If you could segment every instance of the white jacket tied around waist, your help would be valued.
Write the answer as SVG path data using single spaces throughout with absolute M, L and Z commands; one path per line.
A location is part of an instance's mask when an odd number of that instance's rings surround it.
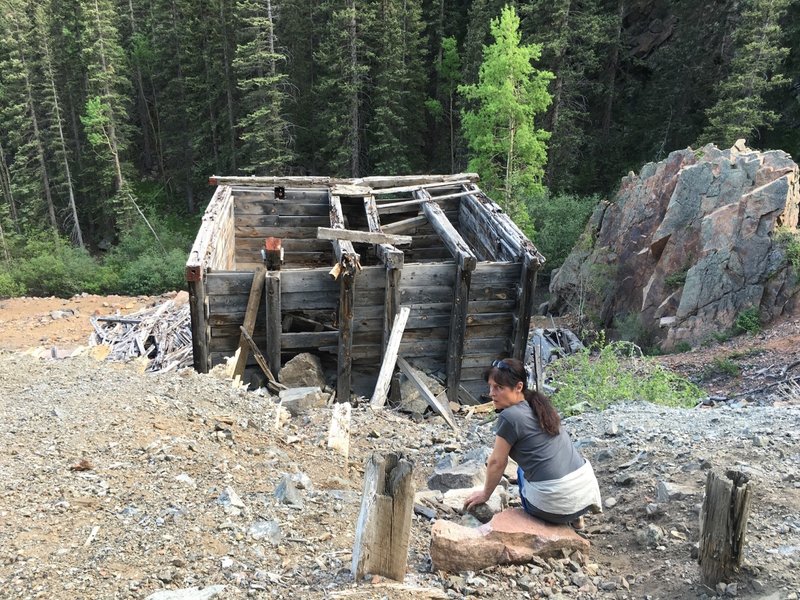
M 590 463 L 587 459 L 583 466 L 559 479 L 535 482 L 523 481 L 523 493 L 526 501 L 541 511 L 547 512 L 552 514 L 567 515 L 573 514 L 591 505 L 593 512 L 602 512 L 599 486 Z

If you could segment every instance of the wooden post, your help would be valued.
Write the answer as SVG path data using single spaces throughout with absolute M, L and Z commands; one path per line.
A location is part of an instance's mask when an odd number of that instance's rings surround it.
M 356 580 L 360 580 L 367 574 L 379 575 L 401 581 L 405 578 L 414 498 L 413 465 L 400 454 L 391 453 L 384 457 L 372 453 L 365 466 L 364 490 L 356 530 L 352 561 L 352 571 Z
M 250 345 L 246 342 L 245 335 L 252 336 L 256 322 L 258 309 L 263 293 L 266 271 L 264 267 L 260 266 L 254 271 L 252 283 L 244 318 L 243 331 L 240 336 L 239 347 L 239 352 L 236 364 L 233 371 L 233 379 L 241 378 L 245 369 L 249 353 Z
M 542 351 L 541 343 L 540 342 L 533 345 L 533 358 L 534 372 L 536 380 L 535 386 L 535 391 L 542 393 L 544 393 L 543 382 Z
M 337 378 L 337 402 L 350 402 L 351 384 L 352 360 L 354 291 L 355 270 L 344 271 L 340 277 L 339 309 L 338 320 L 339 328 Z
M 700 566 L 702 584 L 714 589 L 718 582 L 730 582 L 742 563 L 746 529 L 751 503 L 751 492 L 746 474 L 738 471 L 728 470 L 724 478 L 711 471 L 707 475 L 705 498 L 701 513 L 701 520 L 698 562 Z
M 386 270 L 384 304 L 383 334 L 382 343 L 382 353 L 385 355 L 395 318 L 400 308 L 400 282 L 402 273 L 403 259 L 403 253 L 398 251 L 399 253 L 399 267 L 391 266 L 387 261 Z
M 349 454 L 349 449 L 351 418 L 352 405 L 348 402 L 338 403 L 334 406 L 328 433 L 327 447 L 338 452 L 347 461 Z
M 283 250 L 281 238 L 269 237 L 265 239 L 264 258 L 266 269 L 270 271 L 277 271 L 281 269 L 281 265 L 283 261 Z
M 202 373 L 208 373 L 211 367 L 209 350 L 210 328 L 208 324 L 208 316 L 206 294 L 206 282 L 204 277 L 199 277 L 195 280 L 189 280 L 187 284 L 190 298 L 189 302 L 192 328 L 193 366 L 196 371 Z
M 270 370 L 278 377 L 281 366 L 281 336 L 282 332 L 281 311 L 281 280 L 279 272 L 272 272 L 267 274 L 266 279 L 266 318 L 267 348 L 267 358 Z
M 533 257 L 530 253 L 524 253 L 522 259 L 522 269 L 518 291 L 517 309 L 514 322 L 514 330 L 512 336 L 511 356 L 523 361 L 529 335 L 531 317 L 533 312 L 532 306 L 536 281 L 536 274 L 538 266 Z
M 461 367 L 466 335 L 469 295 L 472 273 L 475 267 L 475 263 L 471 263 L 464 260 L 459 260 L 454 284 L 446 362 L 447 392 L 448 401 L 458 402 L 458 390 L 461 379 Z

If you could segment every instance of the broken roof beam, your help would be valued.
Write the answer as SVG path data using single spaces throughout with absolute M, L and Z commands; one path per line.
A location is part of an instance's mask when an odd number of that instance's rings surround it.
M 419 199 L 424 200 L 422 207 L 423 211 L 433 228 L 440 237 L 448 250 L 457 262 L 469 271 L 473 271 L 477 264 L 477 259 L 467 243 L 450 222 L 442 209 L 431 197 L 426 190 L 419 190 L 416 194 Z
M 387 268 L 402 268 L 404 261 L 404 256 L 402 252 L 389 243 L 382 243 L 377 246 L 377 254 L 380 259 Z M 371 233 L 398 233 L 384 231 L 379 218 L 374 196 L 366 195 L 363 200 L 368 226 Z
M 341 240 L 358 243 L 379 244 L 388 244 L 407 245 L 411 244 L 413 240 L 411 236 L 386 234 L 379 232 L 370 232 L 358 230 L 350 230 L 348 229 L 317 227 L 317 239 L 334 240 Z
M 340 239 L 334 239 L 332 242 L 335 255 L 338 263 L 344 267 L 350 267 L 355 268 L 360 256 L 355 251 L 351 241 Z M 340 199 L 337 195 L 330 195 L 329 199 L 331 228 L 345 230 L 344 216 Z

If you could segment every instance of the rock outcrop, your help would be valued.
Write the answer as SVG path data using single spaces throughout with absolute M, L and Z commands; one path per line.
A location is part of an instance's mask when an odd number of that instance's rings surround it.
M 615 200 L 597 207 L 579 243 L 551 280 L 549 310 L 553 312 L 587 310 L 604 328 L 617 325 L 630 315 L 639 316 L 639 326 L 658 340 L 666 350 L 679 342 L 699 343 L 714 333 L 731 328 L 740 314 L 756 309 L 764 322 L 796 309 L 798 297 L 797 277 L 788 264 L 785 247 L 774 236 L 777 227 L 797 232 L 800 195 L 797 164 L 783 151 L 752 151 L 740 139 L 732 149 L 722 151 L 713 145 L 673 152 L 663 162 L 646 164 L 638 175 L 632 173 L 623 179 Z

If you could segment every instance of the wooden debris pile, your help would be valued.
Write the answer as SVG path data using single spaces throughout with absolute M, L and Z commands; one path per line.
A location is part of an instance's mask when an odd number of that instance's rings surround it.
M 192 366 L 193 356 L 190 312 L 186 293 L 182 292 L 174 298 L 159 305 L 124 316 L 90 317 L 94 330 L 89 341 L 90 346 L 104 345 L 111 346 L 108 360 L 128 360 L 144 356 L 150 361 L 145 371 L 165 371 Z

